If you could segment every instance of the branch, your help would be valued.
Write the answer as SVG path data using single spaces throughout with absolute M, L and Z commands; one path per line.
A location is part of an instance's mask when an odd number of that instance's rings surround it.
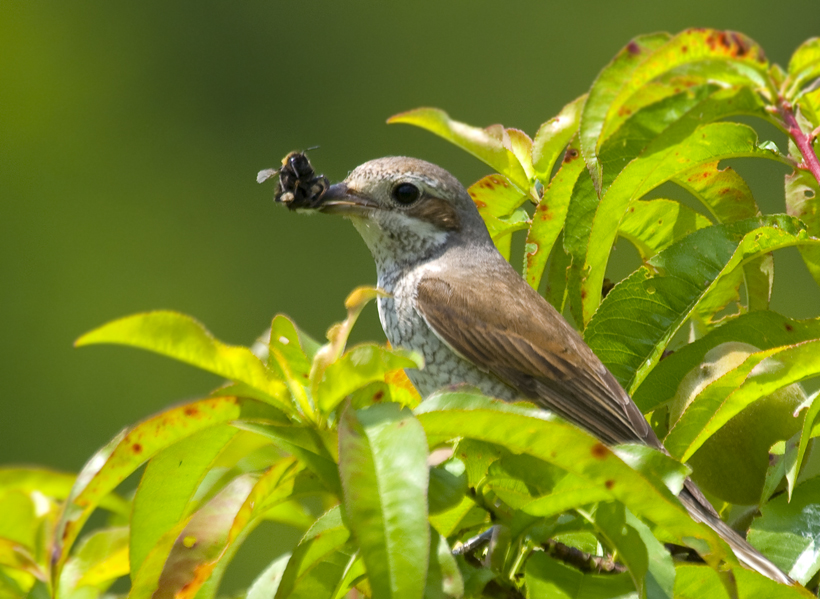
M 574 567 L 583 572 L 610 573 L 616 574 L 626 571 L 626 567 L 621 564 L 617 563 L 609 556 L 595 556 L 551 539 L 542 545 L 547 554 L 556 559 Z
M 799 149 L 803 157 L 803 162 L 799 167 L 810 171 L 820 185 L 820 162 L 813 148 L 812 144 L 814 133 L 808 134 L 804 133 L 800 127 L 795 116 L 793 105 L 782 97 L 780 97 L 778 103 L 778 111 L 784 123 L 789 134 L 792 138 Z

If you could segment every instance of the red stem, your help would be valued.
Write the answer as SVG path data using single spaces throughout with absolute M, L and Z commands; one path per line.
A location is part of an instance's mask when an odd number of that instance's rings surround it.
M 778 109 L 788 132 L 799 149 L 803 157 L 803 164 L 799 165 L 802 168 L 809 170 L 820 185 L 820 162 L 813 148 L 812 143 L 811 135 L 804 133 L 797 122 L 792 105 L 781 97 L 778 104 Z

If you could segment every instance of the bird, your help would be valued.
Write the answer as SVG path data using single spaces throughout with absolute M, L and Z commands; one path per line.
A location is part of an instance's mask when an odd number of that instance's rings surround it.
M 577 332 L 550 303 L 531 287 L 497 250 L 474 202 L 462 184 L 445 169 L 423 160 L 407 157 L 386 157 L 368 161 L 352 171 L 343 182 L 330 185 L 318 203 L 318 212 L 341 215 L 350 219 L 368 247 L 376 264 L 378 287 L 386 293 L 377 300 L 380 321 L 390 344 L 417 351 L 424 357 L 425 368 L 405 371 L 423 398 L 447 386 L 462 384 L 473 385 L 489 396 L 508 401 L 525 398 L 584 429 L 608 445 L 637 442 L 665 452 L 663 445 L 637 406 Z M 692 480 L 687 479 L 679 498 L 695 521 L 707 524 L 727 542 L 744 565 L 782 584 L 795 583 L 723 521 Z

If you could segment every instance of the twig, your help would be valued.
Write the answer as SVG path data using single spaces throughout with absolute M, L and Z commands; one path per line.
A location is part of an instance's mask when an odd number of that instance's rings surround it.
M 542 546 L 547 554 L 554 558 L 572 566 L 583 572 L 610 573 L 615 574 L 627 571 L 626 566 L 614 562 L 610 556 L 594 556 L 590 554 L 550 539 L 545 543 Z
M 810 171 L 817 181 L 820 183 L 820 163 L 812 145 L 812 134 L 807 134 L 803 132 L 799 125 L 795 116 L 793 105 L 782 97 L 778 100 L 778 111 L 789 134 L 792 138 L 799 149 L 803 157 L 803 164 L 799 166 Z

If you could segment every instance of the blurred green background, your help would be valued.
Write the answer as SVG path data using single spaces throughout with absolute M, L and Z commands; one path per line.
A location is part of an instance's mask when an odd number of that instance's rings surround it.
M 256 185 L 256 171 L 273 166 L 290 150 L 322 146 L 310 155 L 318 170 L 336 181 L 366 159 L 403 153 L 438 162 L 468 184 L 490 171 L 483 164 L 424 131 L 383 123 L 389 115 L 418 106 L 444 107 L 453 117 L 481 127 L 498 122 L 530 132 L 589 87 L 598 72 L 630 38 L 641 33 L 704 26 L 741 30 L 762 44 L 771 60 L 784 65 L 799 42 L 820 33 L 820 3 L 816 0 L 729 0 L 568 2 L 505 1 L 343 2 L 329 0 L 210 2 L 54 2 L 0 0 L 0 363 L 4 374 L 0 428 L 0 462 L 38 463 L 73 471 L 121 428 L 173 402 L 202 395 L 221 382 L 217 378 L 137 350 L 108 346 L 72 349 L 72 341 L 82 333 L 115 317 L 152 309 L 175 309 L 200 319 L 223 341 L 247 344 L 265 329 L 274 313 L 287 313 L 316 338 L 344 315 L 342 301 L 354 286 L 375 281 L 372 260 L 351 225 L 338 219 L 292 215 L 272 203 L 273 184 Z M 795 252 L 778 254 L 774 308 L 799 318 L 818 314 L 818 292 Z M 782 166 L 747 162 L 739 165 L 765 211 L 783 211 Z M 355 338 L 383 338 L 372 306 L 359 325 Z M 772 128 L 762 134 L 784 143 Z

